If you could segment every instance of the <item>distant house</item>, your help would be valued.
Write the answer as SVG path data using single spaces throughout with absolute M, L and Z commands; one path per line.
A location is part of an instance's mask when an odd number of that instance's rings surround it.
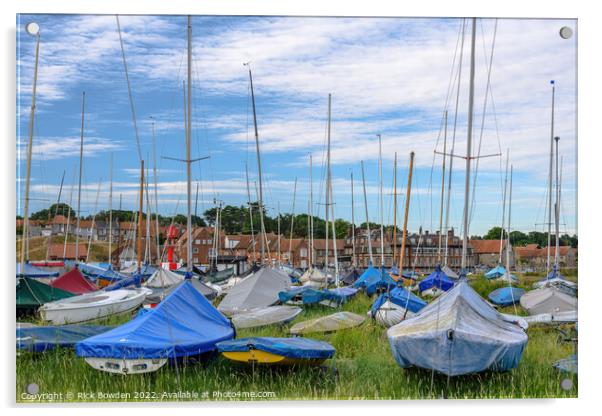
M 68 231 L 73 234 L 75 226 L 74 228 L 75 221 L 73 217 L 71 217 L 69 223 L 69 227 L 67 227 L 68 222 L 66 217 L 63 215 L 56 215 L 51 222 L 52 232 L 53 235 L 64 235 Z
M 530 268 L 541 270 L 546 268 L 548 256 L 548 251 L 547 247 L 540 247 L 536 244 L 528 244 L 526 247 L 514 247 L 517 266 L 523 269 Z M 573 268 L 577 267 L 577 249 L 569 246 L 559 246 L 558 259 L 559 267 L 564 268 Z M 556 249 L 555 251 L 555 246 L 550 248 L 550 264 L 554 263 Z
M 65 245 L 60 243 L 56 244 L 56 243 L 50 245 L 48 253 L 49 260 L 55 261 L 58 260 L 72 260 L 85 261 L 88 253 L 87 248 L 87 244 L 83 243 L 79 243 L 79 248 L 77 251 L 78 258 L 76 259 L 76 243 L 68 243 Z
M 502 264 L 506 266 L 506 255 L 510 254 L 510 267 L 514 269 L 515 265 L 514 253 L 511 248 L 507 254 L 507 240 L 500 241 L 500 240 L 476 240 L 470 240 L 469 243 L 472 248 L 475 259 L 475 264 L 488 267 L 490 268 L 498 265 L 500 258 L 500 245 L 502 248 Z
M 317 265 L 325 264 L 326 260 L 326 256 L 328 256 L 328 261 L 329 265 L 334 265 L 334 254 L 335 252 L 333 248 L 334 245 L 332 240 L 328 240 L 328 247 L 326 247 L 326 239 L 314 239 L 313 242 L 314 255 L 312 257 L 312 262 Z M 336 250 L 337 256 L 343 256 L 345 248 L 345 239 L 336 239 Z M 342 267 L 345 265 L 341 265 Z
M 214 242 L 214 227 L 193 227 L 192 232 L 192 251 L 191 255 L 193 264 L 203 265 L 207 265 L 218 256 L 218 253 L 215 249 Z M 184 231 L 175 244 L 175 253 L 178 259 L 180 259 L 185 262 L 187 258 L 188 238 L 188 234 Z M 223 238 L 223 234 L 220 232 L 220 238 Z M 218 250 L 221 245 L 222 244 L 218 244 Z

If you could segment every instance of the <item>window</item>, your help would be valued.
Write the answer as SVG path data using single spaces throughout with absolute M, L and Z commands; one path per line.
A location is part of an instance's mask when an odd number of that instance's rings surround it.
M 201 240 L 200 239 L 196 239 L 195 242 L 195 244 L 201 244 Z
M 303 257 L 307 257 L 308 252 L 306 248 L 301 248 L 300 252 L 300 256 Z M 305 267 L 304 265 L 303 267 Z
M 198 248 L 197 247 L 193 247 L 193 253 L 196 254 L 198 253 Z

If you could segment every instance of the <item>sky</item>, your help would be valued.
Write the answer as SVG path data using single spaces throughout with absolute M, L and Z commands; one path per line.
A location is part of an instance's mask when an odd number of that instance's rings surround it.
M 192 158 L 209 157 L 192 165 L 193 210 L 201 213 L 219 203 L 242 205 L 248 201 L 246 175 L 248 168 L 251 199 L 256 200 L 257 167 L 248 68 L 242 64 L 249 61 L 253 76 L 265 201 L 269 213 L 308 213 L 310 188 L 309 154 L 313 161 L 313 214 L 324 217 L 328 97 L 331 93 L 331 165 L 335 216 L 358 223 L 366 221 L 361 164 L 363 160 L 369 221 L 381 222 L 378 133 L 382 138 L 382 217 L 384 223 L 393 224 L 394 160 L 397 153 L 398 225 L 402 219 L 411 151 L 415 154 L 408 226 L 411 231 L 439 228 L 442 173 L 442 155 L 444 140 L 444 113 L 448 114 L 446 151 L 462 157 L 453 157 L 448 226 L 461 231 L 465 190 L 470 61 L 471 20 L 435 18 L 365 18 L 193 16 Z M 155 167 L 159 210 L 162 215 L 186 214 L 186 165 L 168 158 L 185 158 L 184 99 L 182 82 L 186 80 L 186 16 L 119 16 L 138 130 L 136 139 L 115 15 L 17 15 L 17 213 L 22 214 L 36 39 L 25 33 L 25 25 L 32 20 L 40 25 L 40 49 L 31 175 L 30 212 L 36 211 L 57 201 L 63 172 L 65 179 L 60 201 L 76 206 L 83 91 L 85 91 L 84 154 L 81 205 L 82 215 L 109 209 L 109 180 L 112 174 L 113 209 L 137 210 L 141 154 L 146 164 L 154 198 Z M 560 28 L 567 25 L 576 31 L 576 20 L 500 19 L 477 19 L 475 35 L 474 103 L 470 187 L 470 235 L 483 234 L 492 227 L 501 225 L 507 149 L 513 169 L 511 230 L 544 230 L 550 153 L 552 81 L 556 81 L 554 135 L 560 136 L 559 151 L 562 164 L 560 232 L 576 231 L 576 34 L 569 40 L 559 37 Z M 354 178 L 354 204 L 351 193 L 351 173 Z M 446 158 L 446 179 L 449 174 L 450 158 Z

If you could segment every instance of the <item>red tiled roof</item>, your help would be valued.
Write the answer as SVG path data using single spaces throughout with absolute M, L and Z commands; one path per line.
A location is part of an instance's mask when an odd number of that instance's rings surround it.
M 325 250 L 326 243 L 326 239 L 314 239 L 313 242 L 314 249 L 319 250 Z M 336 243 L 337 250 L 342 250 L 344 249 L 345 241 L 344 239 L 338 239 L 337 238 Z M 332 251 L 332 240 L 329 240 L 328 247 L 329 247 L 329 251 Z
M 500 240 L 470 240 L 470 244 L 473 248 L 473 254 L 484 254 L 499 253 L 500 247 Z M 503 247 L 507 246 L 506 245 L 506 241 L 504 239 L 503 243 Z
M 64 245 L 59 243 L 60 244 L 51 244 L 49 248 L 49 257 L 62 259 L 63 255 Z M 66 245 L 65 258 L 70 259 L 75 259 L 76 243 L 69 243 Z M 78 251 L 79 258 L 86 257 L 87 255 L 87 244 L 83 243 L 79 243 L 79 253 Z

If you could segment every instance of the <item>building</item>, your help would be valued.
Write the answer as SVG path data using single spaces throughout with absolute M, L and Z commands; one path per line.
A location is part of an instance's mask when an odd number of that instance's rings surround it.
M 475 259 L 475 264 L 478 266 L 483 266 L 490 268 L 497 266 L 500 260 L 500 246 L 502 247 L 501 256 L 502 263 L 505 267 L 507 260 L 507 255 L 509 255 L 510 268 L 514 270 L 515 266 L 514 252 L 511 248 L 508 252 L 508 240 L 480 240 L 476 239 L 469 242 L 472 248 Z
M 192 260 L 193 264 L 203 265 L 208 266 L 217 257 L 218 253 L 215 248 L 214 241 L 214 227 L 193 227 L 192 234 Z M 175 244 L 175 253 L 176 257 L 184 262 L 187 260 L 188 234 L 184 231 Z M 218 249 L 224 245 L 221 241 L 217 247 Z M 224 234 L 220 232 L 220 239 L 224 239 Z
M 328 247 L 326 247 L 326 239 L 313 239 L 313 248 L 312 261 L 314 265 L 324 265 L 326 262 L 326 257 L 328 254 L 328 263 L 331 268 L 334 264 L 334 256 L 335 254 L 333 240 L 331 239 L 328 240 Z M 339 260 L 338 257 L 343 257 L 345 252 L 345 239 L 336 239 L 336 246 L 337 260 Z M 344 268 L 348 266 L 340 262 L 339 261 L 339 268 Z
M 517 269 L 521 270 L 530 269 L 543 270 L 547 267 L 548 252 L 547 247 L 540 247 L 536 244 L 529 244 L 523 247 L 514 247 L 514 252 L 516 260 Z M 576 268 L 578 261 L 578 250 L 569 246 L 560 246 L 558 253 L 558 263 L 560 268 Z M 550 262 L 554 264 L 555 255 L 556 251 L 555 247 L 550 247 Z

